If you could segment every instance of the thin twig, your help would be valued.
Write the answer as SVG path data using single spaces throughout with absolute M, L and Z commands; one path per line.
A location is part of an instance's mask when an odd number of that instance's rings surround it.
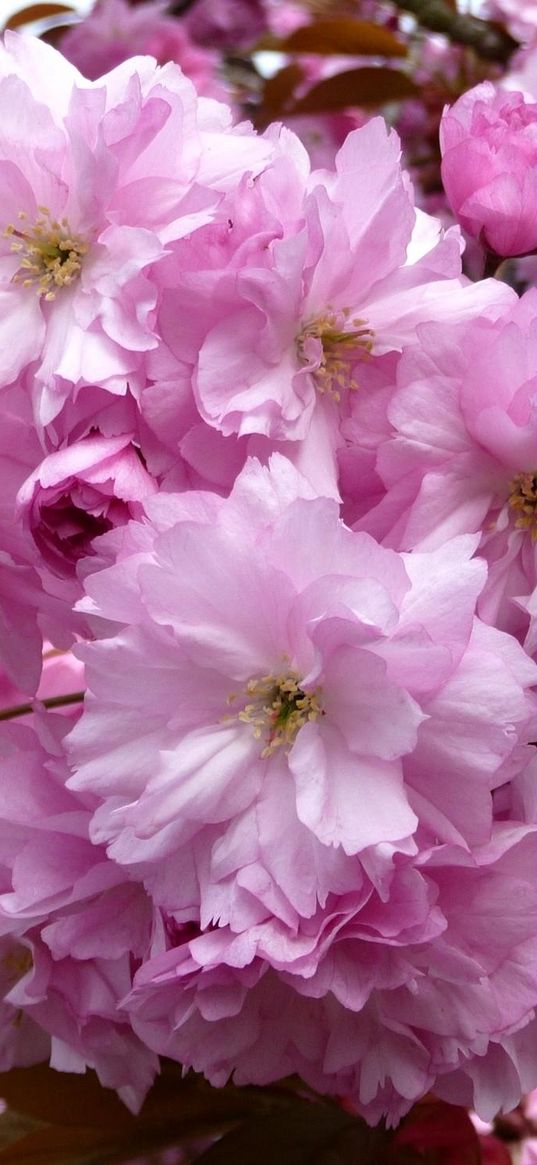
M 176 0 L 170 4 L 168 10 L 169 14 L 175 16 L 181 16 L 187 12 L 194 4 L 197 0 Z
M 36 702 L 50 709 L 62 707 L 82 702 L 85 694 L 83 691 L 76 692 L 52 697 L 47 697 L 43 699 L 17 705 L 6 709 L 0 710 L 0 721 L 13 719 L 34 712 Z
M 435 32 L 443 33 L 450 41 L 471 47 L 481 58 L 503 64 L 507 64 L 513 54 L 520 46 L 501 25 L 469 15 L 464 15 L 455 11 L 443 0 L 392 0 L 396 8 L 412 13 L 421 26 Z

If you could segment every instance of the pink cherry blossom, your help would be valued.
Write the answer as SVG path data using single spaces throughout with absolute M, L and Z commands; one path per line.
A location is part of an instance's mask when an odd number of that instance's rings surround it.
M 265 0 L 226 0 L 225 4 L 214 5 L 213 0 L 197 0 L 196 4 L 186 13 L 185 22 L 187 29 L 194 40 L 207 47 L 233 50 L 245 45 L 253 45 L 261 35 L 267 26 L 267 16 Z
M 534 251 L 537 246 L 537 230 L 533 209 L 537 190 L 535 174 L 537 105 L 519 92 L 507 93 L 497 89 L 489 82 L 484 82 L 466 93 L 444 113 L 440 128 L 440 141 L 442 153 L 442 178 L 448 199 L 455 214 L 466 231 L 483 242 L 485 246 L 500 256 L 524 255 Z
M 265 1083 L 295 1071 L 317 1090 L 348 1096 L 373 1124 L 384 1115 L 394 1124 L 429 1087 L 455 1103 L 474 1104 L 485 1117 L 515 1103 L 535 1069 L 532 1047 L 535 938 L 527 912 L 534 910 L 535 892 L 526 866 L 530 853 L 535 853 L 536 835 L 522 830 L 508 834 L 499 832 L 490 844 L 466 854 L 458 846 L 433 848 L 421 861 L 421 907 L 425 912 L 428 893 L 434 895 L 431 920 L 441 924 L 435 934 L 398 929 L 396 915 L 403 901 L 409 905 L 409 882 L 399 898 L 395 871 L 389 897 L 365 903 L 347 895 L 348 917 L 327 919 L 321 964 L 313 975 L 296 938 L 284 941 L 281 931 L 268 954 L 269 920 L 252 925 L 241 936 L 218 928 L 196 938 L 169 927 L 152 959 L 138 971 L 129 1003 L 135 1029 L 148 1045 L 204 1072 L 219 1086 L 232 1074 L 236 1083 Z M 418 913 L 419 889 L 414 882 L 414 910 Z M 514 996 L 504 990 L 508 981 L 517 984 Z M 500 905 L 501 888 L 511 890 Z
M 66 31 L 62 38 L 61 49 L 63 55 L 77 67 L 84 76 L 94 80 L 129 58 L 139 55 L 153 56 L 161 65 L 174 60 L 195 86 L 198 93 L 221 99 L 225 98 L 225 88 L 217 75 L 218 58 L 216 53 L 195 45 L 190 39 L 184 23 L 169 17 L 167 4 L 161 0 L 149 0 L 132 8 L 125 0 L 98 0 L 87 18 Z
M 537 582 L 532 491 L 535 438 L 533 379 L 537 371 L 537 350 L 535 346 L 536 295 L 532 289 L 495 321 L 481 317 L 466 325 L 422 328 L 419 347 L 404 354 L 397 374 L 398 390 L 383 396 L 385 419 L 377 422 L 377 436 L 373 438 L 377 496 L 355 523 L 399 549 L 432 548 L 455 534 L 481 532 L 480 551 L 489 563 L 489 577 L 477 608 L 484 619 L 524 638 L 528 630 L 527 608 L 533 622 L 535 589 Z M 351 486 L 356 457 L 349 465 L 348 479 Z M 361 441 L 357 423 L 352 430 L 353 440 Z M 535 635 L 533 630 L 527 647 L 534 652 Z
M 2 724 L 0 739 L 0 845 L 3 876 L 0 900 L 0 928 L 2 951 L 0 958 L 0 984 L 3 990 L 2 1013 L 20 1016 L 21 1033 L 15 1041 L 6 1039 L 3 1054 L 6 1065 L 32 1062 L 30 1039 L 40 1056 L 48 1055 L 46 1032 L 51 1036 L 50 1063 L 61 1071 L 81 1071 L 92 1066 L 105 1086 L 115 1088 L 129 1106 L 136 1111 L 152 1081 L 157 1065 L 156 1059 L 133 1034 L 127 1017 L 119 1007 L 132 982 L 132 960 L 142 958 L 148 948 L 151 926 L 151 907 L 140 887 L 126 882 L 122 871 L 88 838 L 88 825 L 96 799 L 90 795 L 76 795 L 66 788 L 67 774 L 63 743 L 70 721 L 38 708 L 30 722 Z
M 537 25 L 537 5 L 536 0 L 486 0 L 484 14 L 506 23 L 513 37 L 524 41 L 528 41 L 534 38 Z
M 507 288 L 489 280 L 472 287 L 460 274 L 461 239 L 456 229 L 444 233 L 436 222 L 415 208 L 400 167 L 398 140 L 377 117 L 349 136 L 336 157 L 336 174 L 308 173 L 307 159 L 288 132 L 278 139 L 279 156 L 254 184 L 245 183 L 225 199 L 226 220 L 200 228 L 192 239 L 180 241 L 158 270 L 162 289 L 158 320 L 165 347 L 147 358 L 153 385 L 141 395 L 141 409 L 153 430 L 165 428 L 187 462 L 205 433 L 191 413 L 195 404 L 203 421 L 229 439 L 227 448 L 214 442 L 219 461 L 233 466 L 236 439 L 254 439 L 242 453 L 265 457 L 277 445 L 322 494 L 338 497 L 336 452 L 342 444 L 340 424 L 368 374 L 370 360 L 415 342 L 417 328 L 424 320 L 466 318 L 506 300 Z
M 232 129 L 227 108 L 197 99 L 193 86 L 173 63 L 159 70 L 149 57 L 125 62 L 99 82 L 90 83 L 58 53 L 44 43 L 10 34 L 0 52 L 0 106 L 4 128 L 4 144 L 0 172 L 3 194 L 3 243 L 0 249 L 0 274 L 3 336 L 0 383 L 11 383 L 31 362 L 35 370 L 34 404 L 40 422 L 45 425 L 55 418 L 77 384 L 97 384 L 120 396 L 145 384 L 144 355 L 159 344 L 154 328 L 157 292 L 150 270 L 166 253 L 166 244 L 210 220 L 224 188 L 234 184 L 236 169 L 261 170 L 272 154 L 270 143 L 244 128 Z
M 201 930 L 199 938 L 161 954 L 140 971 L 132 1004 L 135 1027 L 150 1046 L 202 1069 L 218 1084 L 233 1070 L 238 1081 L 265 1082 L 295 1070 L 322 1090 L 356 1093 L 362 1111 L 375 1120 L 385 1111 L 394 1119 L 435 1080 L 430 1051 L 411 1052 L 425 1036 L 395 1036 L 395 1016 L 408 992 L 409 1026 L 430 1028 L 427 1047 L 433 1048 L 438 999 L 426 989 L 422 997 L 411 945 L 429 944 L 442 965 L 440 995 L 453 957 L 443 946 L 448 914 L 463 899 L 476 943 L 486 942 L 468 908 L 469 894 L 489 894 L 488 872 L 472 891 L 475 868 L 501 862 L 522 880 L 525 848 L 537 845 L 532 825 L 520 825 L 512 859 L 500 839 L 492 844 L 492 790 L 515 778 L 529 762 L 536 707 L 526 688 L 536 683 L 535 667 L 515 642 L 474 619 L 475 604 L 485 579 L 483 564 L 473 557 L 477 538 L 459 539 L 434 553 L 400 556 L 339 524 L 335 502 L 318 498 L 283 459 L 274 458 L 270 471 L 248 462 L 228 500 L 195 508 L 170 495 L 157 523 L 113 565 L 87 576 L 85 609 L 106 620 L 107 638 L 77 649 L 86 664 L 89 692 L 82 717 L 68 737 L 73 774 L 69 786 L 100 798 L 91 825 L 91 839 L 144 884 L 168 920 L 164 937 L 188 922 Z M 459 1016 L 467 1056 L 502 1029 L 492 979 L 473 1024 Z M 356 1034 L 352 1065 L 327 1049 L 351 1023 Z M 510 1023 L 527 1022 L 535 988 L 520 983 Z M 503 938 L 509 949 L 535 935 L 526 910 Z M 469 1005 L 467 970 L 453 997 L 450 1024 Z M 281 1014 L 283 1030 L 269 1040 L 261 1014 Z M 201 966 L 206 990 L 199 1020 L 193 1012 Z M 384 1039 L 383 1067 L 374 1069 L 370 1049 Z M 225 1017 L 245 1009 L 233 1041 Z M 354 958 L 352 941 L 367 942 L 367 954 Z M 457 907 L 451 923 L 455 947 L 461 918 Z M 218 1017 L 214 1043 L 203 1025 Z M 402 951 L 386 961 L 383 942 Z M 179 1035 L 179 1014 L 193 1017 Z M 455 1052 L 442 1071 L 459 1068 Z M 376 1018 L 382 997 L 383 1033 Z M 468 863 L 468 876 L 451 871 Z M 358 1086 L 358 1071 L 371 1081 Z

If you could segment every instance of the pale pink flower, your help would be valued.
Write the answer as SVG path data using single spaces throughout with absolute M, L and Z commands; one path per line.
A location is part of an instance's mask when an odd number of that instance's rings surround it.
M 537 368 L 536 293 L 532 289 L 495 321 L 481 317 L 466 325 L 422 328 L 419 345 L 404 355 L 397 371 L 398 390 L 384 396 L 385 429 L 380 421 L 374 459 L 378 497 L 368 509 L 364 506 L 356 524 L 398 549 L 438 547 L 455 534 L 480 533 L 480 552 L 489 563 L 489 576 L 477 609 L 484 619 L 523 638 L 528 629 L 528 611 L 534 623 L 537 570 L 534 512 L 534 483 L 536 428 L 533 385 Z M 361 442 L 359 424 L 355 423 L 351 439 Z M 532 630 L 527 649 L 535 650 L 535 634 Z
M 248 127 L 231 128 L 230 110 L 207 99 L 198 99 L 194 88 L 174 63 L 159 69 L 149 57 L 126 62 L 98 82 L 90 83 L 56 51 L 38 40 L 7 34 L 0 50 L 0 107 L 4 130 L 0 183 L 2 193 L 3 241 L 0 251 L 0 302 L 2 309 L 0 383 L 11 383 L 31 362 L 35 370 L 35 410 L 41 425 L 55 419 L 75 385 L 100 385 L 113 394 L 136 392 L 145 382 L 144 363 L 147 351 L 159 346 L 154 324 L 158 293 L 150 271 L 166 253 L 166 245 L 213 218 L 222 191 L 236 183 L 238 171 L 259 172 L 270 158 L 273 148 L 267 139 L 257 138 Z
M 507 24 L 508 29 L 515 38 L 526 41 L 533 39 L 537 28 L 537 0 L 486 0 L 484 14 Z
M 0 934 L 4 935 L 0 957 L 0 986 L 3 991 L 2 1012 L 18 1016 L 23 1030 L 15 1045 L 7 1040 L 2 1055 L 13 1063 L 31 1062 L 28 1045 L 36 1023 L 41 1032 L 33 1044 L 41 1059 L 47 1052 L 46 1032 L 51 1036 L 50 1065 L 64 1071 L 84 1071 L 87 1065 L 95 1069 L 103 1085 L 116 1089 L 130 1108 L 137 1109 L 152 1081 L 157 1065 L 156 1057 L 134 1036 L 120 1002 L 131 986 L 133 961 L 142 959 L 149 948 L 152 916 L 151 906 L 140 887 L 126 882 L 123 871 L 88 839 L 88 825 L 96 799 L 91 795 L 75 795 L 66 786 L 67 771 L 63 743 L 70 722 L 37 706 L 31 720 L 2 724 L 0 739 L 0 842 L 3 888 L 0 897 Z
M 317 410 L 329 450 L 337 442 L 338 402 L 345 411 L 369 358 L 402 348 L 415 340 L 417 325 L 430 319 L 464 318 L 504 294 L 487 281 L 477 287 L 466 286 L 460 274 L 460 236 L 455 229 L 444 234 L 436 222 L 416 210 L 401 170 L 399 141 L 381 119 L 374 119 L 350 135 L 336 157 L 336 173 L 312 173 L 298 221 L 283 213 L 280 229 L 273 213 L 274 201 L 257 211 L 258 247 L 242 250 L 215 275 L 207 273 L 205 290 L 201 274 L 185 283 L 184 300 L 193 283 L 199 298 L 205 293 L 207 308 L 198 310 L 198 333 L 190 336 L 190 347 L 200 344 L 192 386 L 203 419 L 226 434 L 263 434 L 274 440 L 305 440 Z
M 229 499 L 208 505 L 201 495 L 149 499 L 148 522 L 140 539 L 131 531 L 116 564 L 87 576 L 85 610 L 105 621 L 107 638 L 77 649 L 86 664 L 89 691 L 83 715 L 69 737 L 73 787 L 99 797 L 90 836 L 143 883 L 166 915 L 161 947 L 181 941 L 180 924 L 189 922 L 203 932 L 188 946 L 160 954 L 139 973 L 133 1005 L 137 1028 L 150 1046 L 196 1065 L 219 1084 L 234 1070 L 238 1082 L 266 1082 L 296 1070 L 322 1090 L 358 1093 L 361 1109 L 374 1119 L 386 1111 L 394 1118 L 434 1082 L 435 1016 L 451 971 L 471 933 L 482 978 L 486 943 L 468 903 L 475 892 L 477 915 L 501 881 L 502 862 L 522 882 L 525 848 L 537 845 L 532 826 L 522 825 L 514 840 L 492 842 L 492 792 L 526 768 L 536 709 L 526 689 L 535 683 L 536 669 L 516 643 L 473 617 L 485 570 L 472 556 L 477 539 L 459 539 L 433 554 L 399 556 L 340 525 L 336 504 L 316 497 L 285 460 L 275 458 L 269 471 L 249 462 Z M 508 1019 L 499 1020 L 494 982 L 481 990 L 480 1013 L 468 1027 L 476 996 L 465 957 L 446 1023 L 459 1033 L 470 1056 L 505 1023 L 526 1022 L 535 993 L 509 964 L 516 997 Z M 499 931 L 508 953 L 534 935 L 532 920 L 522 908 L 509 934 Z M 422 969 L 413 959 L 414 944 L 438 968 L 438 987 L 421 989 Z M 353 1014 L 352 1064 L 340 1056 Z M 410 1031 L 398 1035 L 394 1015 L 406 1006 Z M 448 1057 L 444 1071 L 460 1066 L 454 1041 Z M 382 1068 L 373 1066 L 373 1050 L 383 1039 Z M 474 873 L 496 862 L 493 880 Z M 487 965 L 492 976 L 498 957 L 490 946 Z M 197 1012 L 198 973 L 203 965 L 203 983 Z M 442 936 L 451 925 L 453 952 Z M 366 943 L 358 959 L 353 942 Z

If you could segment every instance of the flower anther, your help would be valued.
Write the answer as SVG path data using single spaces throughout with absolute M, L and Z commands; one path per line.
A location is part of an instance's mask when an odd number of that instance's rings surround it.
M 38 216 L 32 226 L 21 229 L 27 217 L 24 211 L 19 214 L 20 227 L 9 224 L 4 231 L 5 237 L 11 238 L 11 250 L 21 255 L 20 267 L 13 277 L 13 281 L 29 287 L 34 286 L 38 295 L 46 300 L 56 299 L 57 290 L 73 283 L 80 275 L 83 257 L 90 248 L 84 240 L 71 232 L 67 218 L 60 221 L 53 219 L 47 207 L 40 207 Z
M 518 473 L 510 483 L 509 504 L 518 515 L 515 524 L 516 528 L 530 530 L 532 540 L 537 540 L 537 472 L 529 472 Z
M 358 389 L 358 383 L 350 374 L 350 366 L 359 358 L 370 354 L 373 342 L 373 334 L 364 319 L 351 317 L 351 309 L 345 308 L 339 311 L 329 310 L 304 324 L 296 339 L 298 357 L 302 364 L 309 364 L 311 357 L 307 347 L 310 339 L 321 341 L 322 351 L 319 367 L 312 372 L 318 392 L 329 396 L 336 402 L 340 402 L 342 389 Z
M 323 713 L 320 701 L 320 690 L 304 691 L 300 685 L 298 672 L 292 670 L 278 674 L 270 673 L 259 678 L 251 678 L 246 685 L 245 693 L 250 699 L 243 709 L 236 714 L 236 719 L 252 726 L 254 738 L 267 741 L 261 753 L 262 758 L 269 757 L 277 749 L 282 746 L 289 750 L 292 746 L 301 728 L 308 722 L 317 720 Z M 237 696 L 233 695 L 229 697 L 229 702 L 233 701 Z

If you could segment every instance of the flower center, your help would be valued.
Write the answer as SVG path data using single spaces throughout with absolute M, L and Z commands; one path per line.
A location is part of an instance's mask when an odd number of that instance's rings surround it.
M 266 742 L 261 754 L 263 758 L 270 756 L 278 748 L 283 745 L 288 751 L 293 744 L 301 728 L 310 721 L 315 721 L 319 716 L 324 714 L 320 702 L 320 690 L 306 692 L 300 687 L 298 673 L 292 670 L 278 675 L 271 673 L 261 677 L 249 679 L 244 693 L 251 700 L 235 715 L 238 720 L 253 727 L 253 734 L 256 739 L 264 739 Z M 229 697 L 230 704 L 237 697 L 233 695 Z
M 304 324 L 296 339 L 298 358 L 303 365 L 318 361 L 318 367 L 312 371 L 317 389 L 321 394 L 327 395 L 337 402 L 341 399 L 341 390 L 346 389 L 358 389 L 358 383 L 350 374 L 351 367 L 357 360 L 370 354 L 373 342 L 373 334 L 363 318 L 351 318 L 350 309 L 346 308 L 339 311 L 328 310 L 323 314 Z M 312 344 L 313 340 L 321 343 L 321 355 L 319 359 L 317 346 Z
M 12 986 L 19 981 L 31 968 L 33 964 L 32 954 L 27 948 L 21 947 L 18 947 L 8 952 L 0 959 L 0 963 L 6 975 L 8 981 Z
M 537 539 L 537 472 L 525 472 L 516 475 L 510 484 L 509 504 L 517 514 L 515 524 L 516 528 L 529 530 L 533 541 Z
M 70 231 L 67 219 L 54 220 L 46 207 L 39 207 L 40 214 L 32 226 L 24 224 L 27 216 L 23 211 L 19 215 L 20 228 L 10 223 L 4 231 L 5 237 L 11 238 L 11 250 L 21 255 L 20 265 L 12 281 L 35 287 L 38 295 L 49 301 L 56 297 L 57 289 L 71 284 L 79 277 L 82 266 L 82 259 L 89 249 L 88 244 Z

